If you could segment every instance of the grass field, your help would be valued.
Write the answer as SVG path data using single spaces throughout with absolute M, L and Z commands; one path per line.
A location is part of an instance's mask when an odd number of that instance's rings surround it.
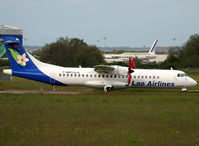
M 199 93 L 188 93 L 184 94 L 179 90 L 151 89 L 140 89 L 129 89 L 113 91 L 106 94 L 101 90 L 93 89 L 92 93 L 87 93 L 76 95 L 55 95 L 33 94 L 16 95 L 8 94 L 0 94 L 0 145 L 70 145 L 75 146 L 79 145 L 92 146 L 98 145 L 107 146 L 150 145 L 174 145 L 179 146 L 183 145 L 194 146 L 199 145 Z M 41 85 L 45 89 L 52 89 L 52 86 L 14 77 L 11 81 L 0 81 L 0 90 L 9 89 L 40 89 Z M 188 71 L 187 73 L 199 82 L 199 71 Z M 69 89 L 77 90 L 80 87 L 69 87 Z M 199 90 L 199 85 L 190 90 Z M 57 89 L 68 89 L 68 87 L 57 87 Z M 85 86 L 80 89 L 87 89 Z

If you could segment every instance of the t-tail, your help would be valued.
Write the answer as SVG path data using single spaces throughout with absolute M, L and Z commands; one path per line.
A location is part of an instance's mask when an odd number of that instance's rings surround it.
M 48 73 L 41 71 L 41 67 L 42 68 L 48 67 L 48 64 L 43 63 L 38 60 L 28 53 L 21 44 L 20 40 L 18 38 L 12 37 L 4 37 L 3 40 L 1 40 L 5 45 L 7 55 L 10 63 L 11 69 L 9 69 L 3 70 L 4 73 L 10 75 L 12 75 L 29 79 L 47 83 L 52 84 L 56 84 L 60 85 L 61 84 L 60 82 L 53 79 Z M 53 82 L 50 81 L 54 80 L 53 81 Z
M 155 40 L 148 53 L 151 54 L 155 54 L 155 48 L 158 41 L 159 40 Z

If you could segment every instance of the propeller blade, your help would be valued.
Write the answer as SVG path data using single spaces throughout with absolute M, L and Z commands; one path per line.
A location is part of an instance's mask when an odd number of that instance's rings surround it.
M 133 56 L 133 60 L 132 67 L 134 70 L 136 66 L 135 63 L 135 58 Z
M 131 58 L 129 56 L 129 66 L 128 70 L 130 71 L 132 66 Z
M 131 80 L 131 73 L 129 73 L 128 76 L 128 86 L 130 84 Z

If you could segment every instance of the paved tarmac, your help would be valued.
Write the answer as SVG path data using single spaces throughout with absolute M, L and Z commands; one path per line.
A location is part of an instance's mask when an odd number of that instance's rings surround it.
M 42 90 L 2 90 L 4 91 L 0 91 L 0 94 L 7 94 L 5 93 L 10 94 L 56 94 L 54 95 L 58 94 L 71 95 L 76 95 L 78 94 L 91 92 L 91 90 L 58 90 L 54 91 L 46 90 L 40 91 Z
M 6 75 L 0 75 L 0 80 L 11 80 L 11 77 Z

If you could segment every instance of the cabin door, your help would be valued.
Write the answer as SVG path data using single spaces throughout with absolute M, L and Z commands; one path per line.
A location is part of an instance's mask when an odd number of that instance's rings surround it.
M 51 84 L 55 84 L 55 73 L 50 73 L 50 82 Z

